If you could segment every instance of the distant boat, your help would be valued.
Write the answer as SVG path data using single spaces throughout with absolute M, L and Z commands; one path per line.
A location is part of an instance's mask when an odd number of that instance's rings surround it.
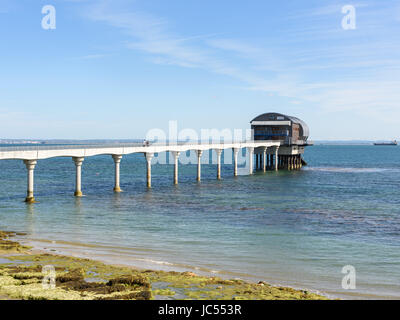
M 374 145 L 379 146 L 397 146 L 398 144 L 396 140 L 389 142 L 378 142 L 374 143 Z

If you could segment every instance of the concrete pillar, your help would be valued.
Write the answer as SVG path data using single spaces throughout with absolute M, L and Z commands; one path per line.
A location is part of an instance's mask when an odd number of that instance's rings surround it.
M 267 153 L 267 148 L 264 148 L 263 151 L 263 172 L 266 172 L 267 168 L 267 156 L 266 151 Z
M 256 154 L 256 170 L 259 170 L 260 166 L 259 164 L 260 162 L 260 155 L 258 154 Z
M 120 187 L 120 164 L 122 157 L 122 155 L 112 155 L 115 165 L 115 179 L 114 192 L 122 192 L 121 188 Z
M 24 160 L 24 163 L 27 169 L 27 196 L 25 200 L 26 203 L 35 203 L 34 192 L 34 169 L 38 161 L 34 160 Z
M 81 184 L 81 170 L 84 159 L 83 157 L 73 157 L 73 160 L 75 164 L 76 168 L 76 179 L 74 196 L 78 197 L 82 197 Z
M 145 153 L 145 156 L 147 164 L 147 187 L 150 188 L 151 188 L 151 161 L 154 155 L 154 153 Z
M 215 149 L 215 151 L 217 155 L 217 179 L 220 180 L 221 178 L 221 158 L 222 150 L 220 149 Z
M 253 173 L 254 168 L 253 167 L 254 148 L 255 147 L 248 147 L 247 150 L 248 148 L 249 156 L 249 175 L 252 175 Z
M 238 158 L 239 148 L 233 148 L 234 164 L 234 177 L 237 177 L 238 173 L 237 175 L 238 167 Z
M 201 157 L 203 152 L 202 150 L 198 150 L 196 151 L 198 164 L 197 165 L 197 181 L 201 181 Z
M 275 171 L 278 171 L 278 153 L 279 147 L 275 147 Z
M 178 174 L 179 158 L 180 152 L 176 151 L 172 151 L 172 152 L 174 159 L 174 184 L 177 185 L 178 183 Z

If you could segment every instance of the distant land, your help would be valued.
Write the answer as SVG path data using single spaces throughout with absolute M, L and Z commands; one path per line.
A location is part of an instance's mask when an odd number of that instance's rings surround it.
M 37 139 L 33 140 L 27 139 L 0 139 L 0 144 L 19 144 L 17 145 L 24 144 L 43 144 L 47 145 L 62 144 L 96 144 L 119 143 L 132 143 L 143 142 L 143 139 L 96 139 L 80 140 L 58 139 L 51 139 L 45 140 Z
M 95 139 L 81 140 L 59 139 L 37 139 L 33 140 L 29 139 L 0 139 L 0 144 L 15 145 L 13 144 L 19 145 L 24 144 L 44 145 L 75 144 L 95 144 L 130 143 L 134 143 L 143 142 L 143 139 Z M 313 140 L 314 145 L 370 145 L 376 142 L 387 142 L 391 140 Z

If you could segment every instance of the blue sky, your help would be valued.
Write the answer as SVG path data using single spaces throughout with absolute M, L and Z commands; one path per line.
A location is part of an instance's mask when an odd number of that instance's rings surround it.
M 297 116 L 309 123 L 312 139 L 400 139 L 400 1 L 293 1 L 269 1 L 265 0 L 231 1 L 150 0 L 142 1 L 114 0 L 0 0 L 0 138 L 62 138 L 81 139 L 104 138 L 143 138 L 150 128 L 167 129 L 169 120 L 177 120 L 180 128 L 232 128 L 248 128 L 250 120 L 262 112 L 276 111 Z M 41 26 L 43 5 L 53 5 L 56 9 L 56 30 L 44 30 Z M 356 30 L 342 29 L 342 6 L 351 4 L 356 8 Z

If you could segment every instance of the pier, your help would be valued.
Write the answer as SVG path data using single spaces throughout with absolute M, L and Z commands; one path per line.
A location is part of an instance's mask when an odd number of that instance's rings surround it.
M 197 156 L 197 181 L 201 182 L 201 158 L 204 151 L 214 151 L 217 158 L 216 171 L 216 179 L 221 180 L 221 158 L 223 150 L 231 149 L 233 153 L 234 176 L 238 176 L 238 153 L 245 148 L 249 156 L 248 169 L 251 176 L 256 169 L 265 172 L 269 170 L 300 170 L 305 163 L 302 157 L 306 146 L 311 145 L 308 141 L 309 129 L 305 122 L 296 117 L 275 113 L 265 113 L 255 118 L 250 122 L 252 131 L 252 140 L 239 142 L 221 143 L 188 142 L 184 143 L 157 143 L 149 144 L 145 143 L 93 145 L 30 146 L 14 147 L 0 147 L 0 160 L 22 160 L 27 168 L 27 195 L 25 201 L 29 203 L 35 203 L 34 190 L 34 170 L 38 161 L 45 159 L 57 157 L 71 157 L 75 165 L 75 197 L 83 196 L 81 182 L 82 166 L 86 158 L 98 155 L 109 155 L 114 159 L 115 172 L 114 192 L 121 192 L 120 179 L 120 164 L 124 155 L 142 153 L 146 159 L 147 183 L 147 188 L 151 188 L 152 184 L 151 166 L 154 155 L 163 152 L 168 152 L 172 154 L 174 162 L 173 184 L 177 185 L 179 180 L 179 157 L 182 152 L 195 151 Z
M 25 202 L 32 203 L 36 201 L 34 195 L 34 170 L 38 161 L 45 159 L 57 157 L 70 157 L 75 165 L 75 189 L 74 196 L 79 197 L 83 196 L 81 182 L 82 166 L 86 158 L 99 155 L 110 155 L 114 161 L 115 171 L 114 192 L 121 192 L 120 179 L 120 164 L 124 155 L 139 153 L 143 154 L 147 163 L 147 187 L 151 188 L 151 162 L 155 153 L 168 152 L 172 153 L 174 160 L 174 172 L 173 183 L 178 185 L 179 156 L 181 153 L 192 150 L 196 152 L 197 158 L 197 181 L 201 181 L 201 158 L 204 151 L 214 151 L 217 157 L 216 172 L 216 179 L 221 179 L 221 157 L 223 150 L 233 149 L 233 156 L 234 176 L 238 176 L 238 153 L 245 147 L 249 155 L 249 175 L 253 174 L 254 170 L 253 160 L 255 152 L 264 151 L 264 168 L 266 171 L 266 153 L 270 154 L 269 161 L 270 167 L 279 170 L 279 162 L 278 151 L 281 145 L 280 141 L 253 141 L 223 143 L 187 143 L 167 144 L 157 143 L 148 145 L 144 145 L 140 143 L 132 144 L 85 145 L 41 146 L 0 147 L 0 160 L 20 160 L 24 162 L 27 170 L 27 194 Z

